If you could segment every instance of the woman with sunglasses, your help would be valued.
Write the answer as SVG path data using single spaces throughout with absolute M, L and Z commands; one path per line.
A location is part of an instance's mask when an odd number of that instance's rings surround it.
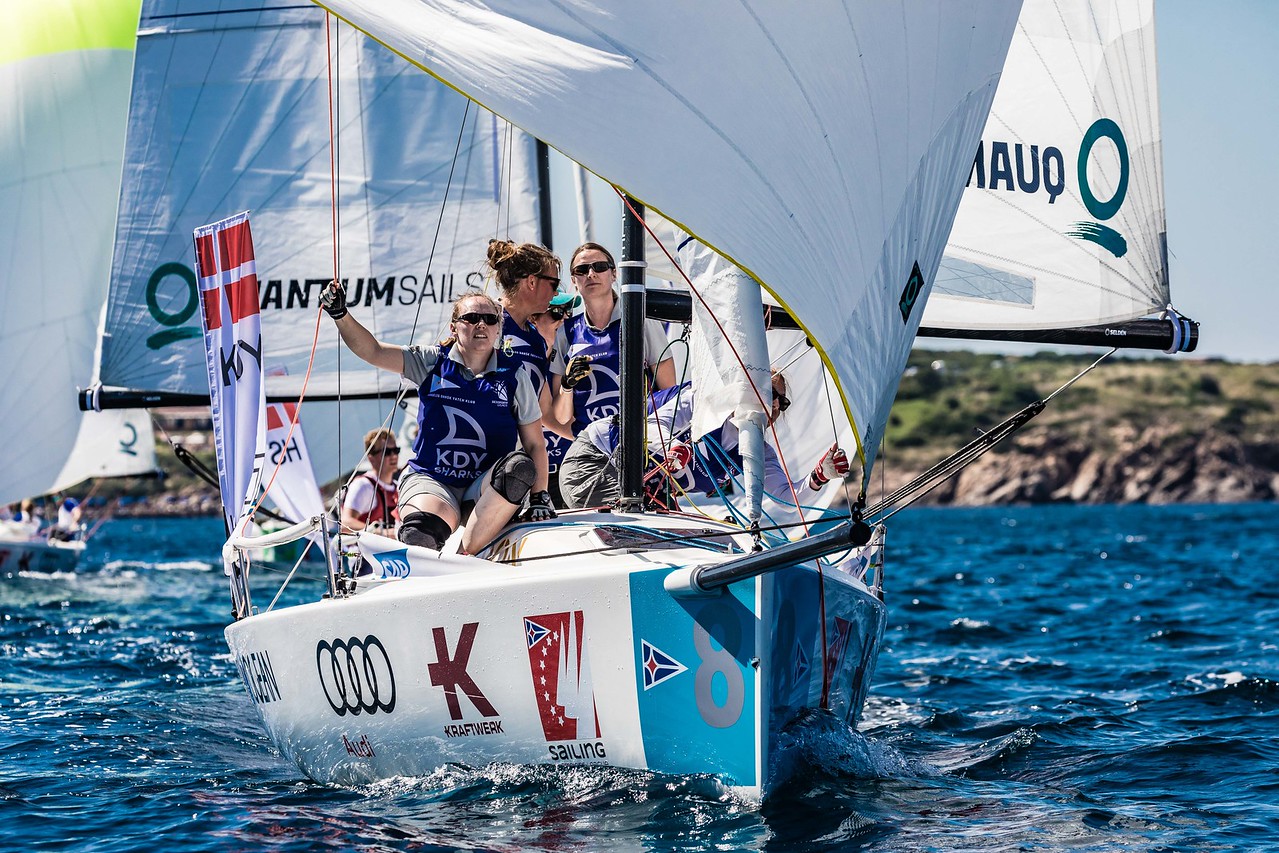
M 676 491 L 713 495 L 724 490 L 734 474 L 741 471 L 743 462 L 738 444 L 738 429 L 729 418 L 717 429 L 692 444 L 687 443 L 692 422 L 693 396 L 690 384 L 686 383 L 654 394 L 655 411 L 651 409 L 647 433 L 650 441 L 649 452 L 658 462 L 645 477 L 654 492 L 667 478 L 677 485 Z M 585 508 L 614 504 L 620 497 L 620 470 L 615 456 L 618 443 L 617 427 L 608 420 L 591 423 L 573 442 L 561 466 L 561 488 L 568 508 Z M 827 450 L 805 480 L 792 485 L 774 448 L 765 441 L 763 489 L 779 501 L 793 502 L 795 494 L 803 498 L 817 491 L 833 477 L 846 475 L 851 470 L 845 452 L 836 445 Z M 766 422 L 771 426 L 789 406 L 784 375 L 774 370 L 771 380 L 772 394 Z
M 556 516 L 547 489 L 547 466 L 538 399 L 529 364 L 499 359 L 501 310 L 492 298 L 476 290 L 464 294 L 454 303 L 450 325 L 451 337 L 435 347 L 395 346 L 379 341 L 347 311 L 342 286 L 331 281 L 322 295 L 321 304 L 332 317 L 346 346 L 358 357 L 376 367 L 399 373 L 419 388 L 418 432 L 411 459 L 399 482 L 400 542 L 438 550 L 462 521 L 467 507 L 474 503 L 462 539 L 460 552 L 473 555 L 491 541 L 529 497 L 531 520 L 545 520 Z
M 531 320 L 534 315 L 545 312 L 560 286 L 560 260 L 552 253 L 540 245 L 493 239 L 488 242 L 488 261 L 501 294 L 502 318 L 502 336 L 500 347 L 503 358 L 530 365 L 544 415 L 550 412 L 550 394 L 543 394 L 550 366 L 545 342 Z
M 395 484 L 399 463 L 399 448 L 394 434 L 387 427 L 379 427 L 366 433 L 363 442 L 370 469 L 352 479 L 347 488 L 341 511 L 342 532 L 354 532 L 365 529 L 391 532 L 398 521 L 398 494 Z
M 567 437 L 576 436 L 588 423 L 617 415 L 620 407 L 620 354 L 621 304 L 615 288 L 616 265 L 611 253 L 599 243 L 586 242 L 575 250 L 569 267 L 573 281 L 582 299 L 583 309 L 566 321 L 557 338 L 556 357 L 550 367 L 553 404 L 550 428 L 555 429 L 557 424 L 570 424 L 571 433 L 564 433 Z M 665 354 L 667 341 L 661 322 L 646 319 L 644 326 L 644 359 L 651 385 L 657 389 L 666 389 L 676 385 L 674 360 Z

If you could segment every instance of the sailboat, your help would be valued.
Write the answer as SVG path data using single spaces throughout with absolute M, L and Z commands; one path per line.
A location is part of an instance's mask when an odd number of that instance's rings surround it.
M 622 421 L 623 499 L 615 508 L 562 514 L 555 522 L 513 524 L 476 556 L 424 551 L 368 534 L 357 543 L 369 576 L 332 567 L 324 599 L 262 611 L 254 603 L 244 551 L 266 541 L 241 534 L 267 467 L 254 465 L 253 432 L 236 427 L 240 461 L 229 461 L 224 505 L 233 533 L 224 551 L 237 619 L 226 630 L 228 645 L 274 744 L 310 778 L 341 783 L 424 773 L 446 762 L 601 763 L 672 773 L 705 773 L 749 799 L 763 797 L 783 780 L 782 743 L 790 727 L 812 712 L 855 723 L 868 690 L 886 619 L 878 571 L 867 571 L 870 527 L 855 515 L 793 540 L 700 515 L 648 511 L 639 480 L 644 468 L 635 418 Z M 1016 19 L 1017 3 L 945 4 L 887 10 L 877 4 L 817 4 L 780 11 L 721 6 L 667 11 L 618 3 L 550 10 L 495 6 L 334 3 L 329 8 L 401 55 L 673 220 L 737 269 L 727 277 L 756 283 L 754 325 L 763 334 L 762 286 L 803 327 L 835 390 L 827 430 L 850 425 L 860 477 L 864 481 L 980 136 Z M 265 249 L 247 248 L 248 215 L 197 231 L 197 243 L 214 268 L 202 268 L 201 283 L 235 292 Z M 645 313 L 639 218 L 634 216 L 622 249 L 624 327 L 638 323 Z M 268 319 L 211 292 L 209 333 L 243 325 L 269 349 Z M 637 351 L 623 343 L 623 411 L 643 410 Z M 244 360 L 237 388 L 259 382 L 252 358 Z M 745 99 L 770 91 L 768 116 Z M 225 340 L 209 351 L 227 353 L 244 344 Z M 749 371 L 737 406 L 750 407 Z M 316 530 L 305 523 L 275 538 Z M 252 220 L 255 236 L 273 228 Z
M 92 372 L 107 283 L 122 162 L 137 3 L 85 4 L 25 2 L 18 4 L 0 40 L 4 119 L 0 124 L 0 157 L 6 177 L 0 189 L 0 255 L 5 266 L 0 281 L 5 309 L 0 316 L 0 359 L 7 367 L 0 381 L 0 405 L 7 414 L 0 422 L 0 444 L 6 451 L 0 470 L 0 505 L 62 491 L 88 478 L 150 474 L 156 470 L 153 429 L 148 413 L 141 410 L 81 414 L 69 393 Z M 66 570 L 74 567 L 85 547 L 82 541 L 53 540 L 29 524 L 0 523 L 0 569 Z

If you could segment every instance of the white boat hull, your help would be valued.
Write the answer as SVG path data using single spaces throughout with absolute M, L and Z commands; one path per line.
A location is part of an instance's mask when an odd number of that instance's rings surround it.
M 551 525 L 512 527 L 491 551 L 525 558 L 524 564 L 499 565 L 471 558 L 427 556 L 444 574 L 393 579 L 371 578 L 367 592 L 247 617 L 226 628 L 227 643 L 270 736 L 282 753 L 314 780 L 349 784 L 402 775 L 422 775 L 446 763 L 597 763 L 675 773 L 711 773 L 747 795 L 762 796 L 775 779 L 771 760 L 781 729 L 805 709 L 823 707 L 852 723 L 861 709 L 884 628 L 885 607 L 863 584 L 841 570 L 826 568 L 821 579 L 813 563 L 734 583 L 724 593 L 693 599 L 674 599 L 662 586 L 672 568 L 734 556 L 694 547 L 583 554 L 534 561 L 528 533 L 551 533 L 562 551 L 585 551 L 601 525 L 623 530 L 626 515 L 573 514 Z M 373 564 L 398 573 L 401 560 L 417 561 L 397 542 L 372 538 Z M 690 528 L 687 519 L 660 517 L 666 534 Z
M 80 541 L 60 541 L 41 538 L 36 539 L 0 534 L 0 572 L 30 571 L 47 572 L 74 570 L 85 547 L 85 543 Z

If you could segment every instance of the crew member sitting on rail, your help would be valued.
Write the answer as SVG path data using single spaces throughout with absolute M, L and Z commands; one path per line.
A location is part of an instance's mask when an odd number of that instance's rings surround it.
M 370 469 L 354 477 L 349 484 L 341 510 L 342 532 L 353 532 L 365 529 L 392 535 L 398 520 L 398 492 L 395 484 L 399 463 L 400 449 L 393 433 L 388 428 L 380 427 L 366 433 L 363 442 Z

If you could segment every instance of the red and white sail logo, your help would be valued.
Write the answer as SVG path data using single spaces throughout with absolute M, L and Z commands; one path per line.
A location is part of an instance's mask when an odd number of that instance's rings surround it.
M 601 735 L 583 629 L 585 620 L 581 610 L 524 617 L 524 624 L 532 678 L 544 734 L 548 741 L 558 741 L 597 738 Z

